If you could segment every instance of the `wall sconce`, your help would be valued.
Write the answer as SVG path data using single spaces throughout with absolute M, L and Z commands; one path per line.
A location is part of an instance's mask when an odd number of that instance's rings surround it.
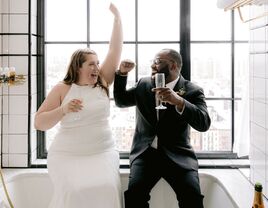
M 25 83 L 26 79 L 26 75 L 20 74 L 16 74 L 16 72 L 15 67 L 0 67 L 0 85 L 5 84 L 9 86 L 17 85 L 21 85 Z
M 237 9 L 239 13 L 240 18 L 243 23 L 249 22 L 253 20 L 258 19 L 263 17 L 268 16 L 268 12 L 265 12 L 257 16 L 246 20 L 244 19 L 242 14 L 241 9 L 243 6 L 254 5 L 263 5 L 268 4 L 268 1 L 266 0 L 218 0 L 217 3 L 218 8 L 222 8 L 225 10 L 223 11 L 233 10 Z

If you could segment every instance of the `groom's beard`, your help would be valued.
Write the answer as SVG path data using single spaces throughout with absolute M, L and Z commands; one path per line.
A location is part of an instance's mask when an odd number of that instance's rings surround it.
M 166 65 L 159 69 L 158 72 L 159 73 L 164 73 L 165 74 L 165 78 L 167 78 L 170 74 L 169 70 L 169 66 L 167 63 Z
M 164 73 L 165 77 L 166 80 L 169 75 L 170 75 L 169 68 L 168 64 L 167 64 L 165 65 L 161 68 L 159 69 L 157 73 Z M 154 85 L 155 80 L 155 76 L 154 75 L 151 77 L 152 85 Z

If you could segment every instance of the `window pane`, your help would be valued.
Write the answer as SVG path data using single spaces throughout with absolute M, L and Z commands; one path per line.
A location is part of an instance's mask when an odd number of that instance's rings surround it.
M 110 1 L 90 0 L 90 39 L 92 41 L 109 41 L 111 35 L 113 23 L 113 16 L 109 9 Z M 125 1 L 114 0 L 113 2 L 116 6 L 120 12 L 123 28 L 124 41 L 135 41 L 135 0 L 131 0 Z
M 249 83 L 249 45 L 246 43 L 242 43 L 240 44 L 235 44 L 235 80 L 234 78 L 235 84 L 235 96 L 236 98 L 240 98 L 247 95 L 244 94 L 246 93 L 249 91 L 248 86 L 246 83 Z
M 48 93 L 52 88 L 54 86 L 60 81 L 64 78 L 71 56 L 75 50 L 86 47 L 86 45 L 81 45 L 73 44 L 69 45 L 59 44 L 57 45 L 53 44 L 50 44 L 46 45 L 46 73 L 47 77 L 46 82 L 46 89 Z
M 141 41 L 163 41 L 167 40 L 172 41 L 178 41 L 180 36 L 179 32 L 180 22 L 180 5 L 178 0 L 164 0 L 166 1 L 158 0 L 148 0 L 144 1 L 138 1 L 138 39 Z
M 55 85 L 60 81 L 62 81 L 66 73 L 69 62 L 72 54 L 76 49 L 80 48 L 84 48 L 87 46 L 85 45 L 55 45 L 50 44 L 46 45 L 46 93 L 48 94 Z M 48 149 L 51 143 L 54 138 L 58 126 L 55 126 L 55 127 L 47 131 L 46 132 L 46 145 L 47 149 Z
M 206 97 L 230 97 L 231 95 L 231 44 L 192 44 L 191 51 L 191 70 L 192 81 L 197 83 L 199 85 L 204 88 L 205 93 Z
M 231 40 L 231 16 L 230 12 L 224 12 L 224 10 L 217 8 L 215 0 L 208 0 L 204 1 L 198 0 L 191 0 L 191 40 Z
M 86 0 L 75 0 L 77 1 L 69 0 L 47 0 L 46 9 L 46 41 L 85 41 L 86 39 L 87 17 L 86 13 L 87 11 Z
M 120 108 L 116 107 L 114 101 L 111 101 L 110 106 L 110 122 L 112 129 L 113 138 L 115 139 L 116 143 L 116 147 L 119 151 L 126 152 L 124 151 L 129 152 L 131 146 L 134 133 L 135 123 L 135 107 L 124 108 Z
M 139 59 L 138 68 L 138 74 L 139 78 L 152 75 L 151 74 L 151 64 L 150 62 L 161 49 L 168 48 L 174 49 L 179 52 L 180 50 L 180 45 L 178 44 L 140 44 L 138 47 L 138 61 Z
M 231 140 L 232 142 L 231 135 L 231 101 L 226 100 L 216 101 L 206 100 L 211 120 L 211 124 L 210 129 L 206 132 L 199 132 L 191 128 L 191 143 L 196 151 L 231 151 L 231 145 L 232 147 Z

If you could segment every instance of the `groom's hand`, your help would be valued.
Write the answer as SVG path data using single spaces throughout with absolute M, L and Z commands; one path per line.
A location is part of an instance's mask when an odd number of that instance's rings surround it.
M 169 103 L 169 104 L 178 106 L 180 110 L 183 107 L 184 103 L 184 99 L 171 89 L 167 87 L 162 87 L 164 88 L 153 88 L 152 91 L 155 92 L 157 97 L 160 101 Z
M 132 70 L 135 66 L 135 63 L 132 61 L 128 59 L 124 59 L 126 60 L 121 61 L 119 68 L 120 73 L 122 74 L 126 74 Z

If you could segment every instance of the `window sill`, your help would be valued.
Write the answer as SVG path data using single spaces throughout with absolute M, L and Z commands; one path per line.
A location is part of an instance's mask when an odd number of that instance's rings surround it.
M 200 159 L 198 160 L 199 164 L 199 168 L 202 169 L 208 168 L 217 169 L 217 168 L 224 169 L 222 168 L 230 169 L 245 168 L 249 168 L 250 166 L 249 160 L 247 159 Z M 38 159 L 32 163 L 31 168 L 45 168 L 46 166 L 46 159 Z M 129 160 L 127 159 L 120 159 L 120 169 L 128 169 L 129 167 Z

